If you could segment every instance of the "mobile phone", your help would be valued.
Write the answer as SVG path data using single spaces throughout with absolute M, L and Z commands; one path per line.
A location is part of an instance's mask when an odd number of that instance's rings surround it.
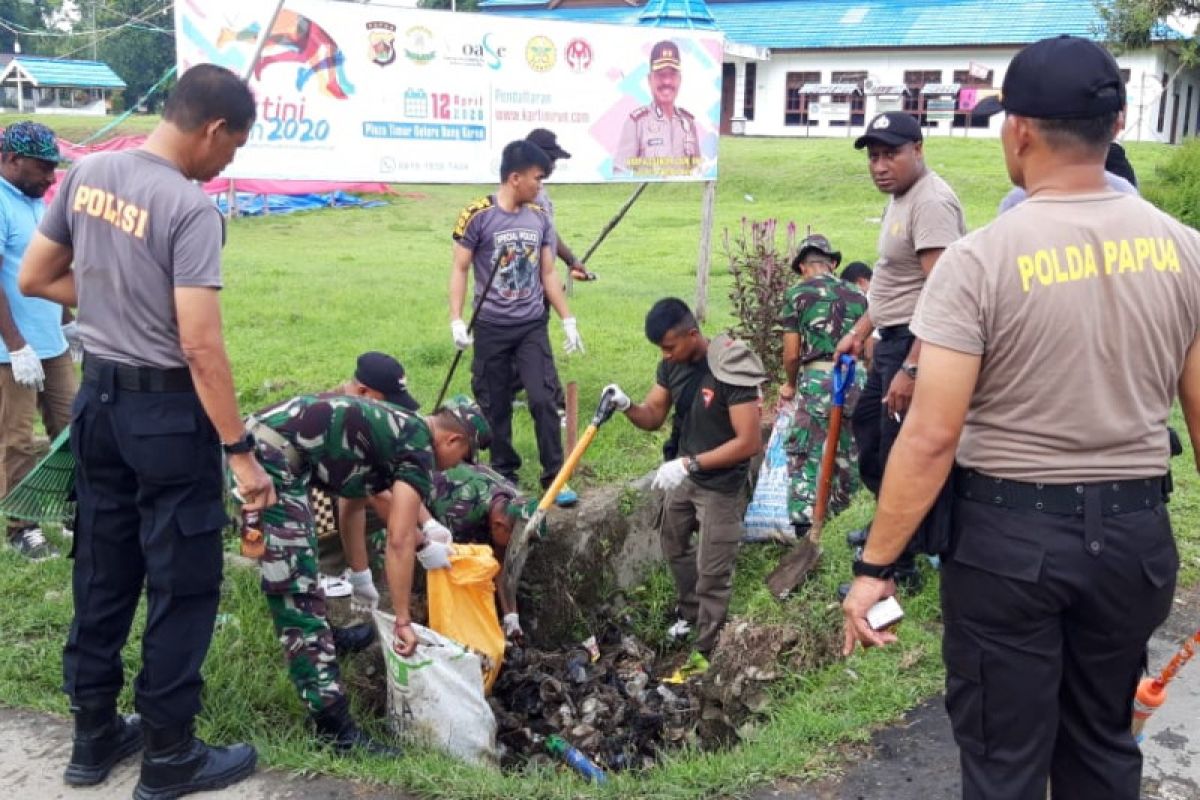
M 874 604 L 867 612 L 867 620 L 870 627 L 876 631 L 884 631 L 899 623 L 904 618 L 904 612 L 895 597 L 889 597 Z

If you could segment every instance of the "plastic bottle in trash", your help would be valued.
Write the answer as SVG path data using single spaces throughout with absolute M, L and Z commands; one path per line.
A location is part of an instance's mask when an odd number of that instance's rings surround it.
M 259 559 L 265 554 L 265 542 L 261 527 L 261 512 L 243 510 L 242 515 L 241 538 L 241 554 L 248 558 Z
M 584 777 L 597 783 L 604 783 L 607 779 L 606 773 L 579 750 L 571 745 L 559 735 L 549 735 L 546 740 L 545 745 L 548 752 L 564 761 Z
M 1138 742 L 1143 740 L 1143 729 L 1147 721 L 1156 710 L 1162 705 L 1166 698 L 1165 686 L 1154 679 L 1146 678 L 1140 681 L 1135 695 L 1133 707 L 1133 719 L 1131 731 Z

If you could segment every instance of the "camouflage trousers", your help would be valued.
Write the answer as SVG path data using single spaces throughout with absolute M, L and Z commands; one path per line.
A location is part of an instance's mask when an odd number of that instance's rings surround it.
M 260 561 L 261 585 L 276 632 L 283 649 L 288 675 L 308 711 L 315 714 L 344 698 L 332 630 L 328 622 L 325 595 L 319 584 L 317 539 L 313 514 L 308 497 L 309 475 L 292 475 L 281 452 L 261 442 L 258 447 L 258 458 L 275 483 L 279 503 L 263 512 L 262 518 L 265 552 Z
M 788 510 L 792 524 L 812 525 L 822 456 L 828 432 L 832 402 L 832 372 L 827 369 L 806 369 L 797 379 L 797 407 L 792 426 L 785 444 L 789 476 Z M 859 393 L 859 385 L 853 385 L 847 392 L 827 512 L 827 517 L 844 510 L 857 486 L 855 464 L 858 458 L 848 422 Z

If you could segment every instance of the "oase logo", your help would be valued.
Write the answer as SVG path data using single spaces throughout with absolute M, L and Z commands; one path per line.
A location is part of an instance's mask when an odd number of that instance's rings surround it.
M 476 59 L 481 63 L 494 70 L 500 69 L 507 52 L 507 48 L 494 43 L 490 33 L 484 35 L 481 43 L 467 43 L 462 46 L 462 54 L 472 59 Z

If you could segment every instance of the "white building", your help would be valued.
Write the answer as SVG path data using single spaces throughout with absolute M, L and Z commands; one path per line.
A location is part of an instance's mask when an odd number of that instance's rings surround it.
M 1091 0 L 709 0 L 657 0 L 685 19 L 708 15 L 726 37 L 721 122 L 722 133 L 768 136 L 856 136 L 878 110 L 905 109 L 922 119 L 929 136 L 997 136 L 1001 119 L 971 120 L 969 111 L 981 97 L 998 92 L 1010 59 L 1025 44 L 1062 33 L 1100 39 L 1101 21 Z M 1156 27 L 1150 49 L 1118 55 L 1130 98 L 1124 141 L 1176 142 L 1200 132 L 1200 69 L 1180 69 L 1178 52 L 1187 35 L 1165 22 Z M 553 18 L 566 21 L 636 24 L 644 7 L 617 0 L 483 0 L 481 7 L 486 13 Z

